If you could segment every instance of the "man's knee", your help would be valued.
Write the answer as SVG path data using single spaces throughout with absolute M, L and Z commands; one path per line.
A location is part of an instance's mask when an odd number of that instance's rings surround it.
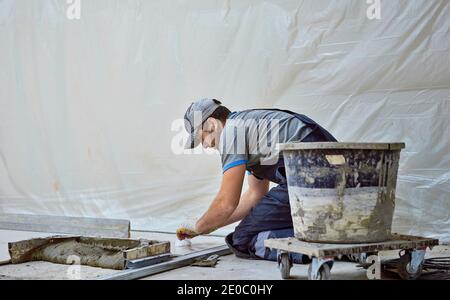
M 264 242 L 269 239 L 294 237 L 294 233 L 293 228 L 285 228 L 287 229 L 273 230 L 269 231 L 261 232 L 253 238 L 251 248 L 255 255 L 260 258 L 274 261 L 277 259 L 277 255 L 276 251 L 272 251 L 268 248 L 265 247 Z
M 252 233 L 247 230 L 247 226 L 244 225 L 246 224 L 240 224 L 240 225 L 236 227 L 234 232 L 231 237 L 232 237 L 232 243 L 233 245 L 238 251 L 243 252 L 248 254 L 249 252 L 249 247 L 253 238 L 255 235 L 255 233 Z
M 293 228 L 289 228 L 285 229 L 277 230 L 263 232 L 259 233 L 252 241 L 252 246 L 250 247 L 252 254 L 257 257 L 266 260 L 273 261 L 277 261 L 278 255 L 278 251 L 275 249 L 270 249 L 265 247 L 264 242 L 269 239 L 280 238 L 284 238 L 293 237 L 294 233 Z M 304 255 L 300 253 L 289 253 L 290 257 L 293 263 L 298 264 L 306 264 L 310 262 L 309 257 Z
M 244 240 L 237 240 L 234 238 L 235 232 L 227 235 L 225 239 L 226 243 L 228 246 L 237 257 L 241 258 L 245 258 L 247 259 L 252 258 L 248 250 L 249 242 L 245 242 Z
M 262 232 L 273 231 L 292 227 L 292 221 L 289 203 L 287 187 L 280 184 L 279 186 L 272 188 L 240 223 L 235 229 L 234 233 L 227 237 L 227 242 L 232 250 L 237 252 L 239 254 L 245 253 L 245 255 L 254 256 L 254 251 L 252 251 L 253 242 L 258 234 Z M 293 236 L 293 231 L 291 228 L 290 236 Z

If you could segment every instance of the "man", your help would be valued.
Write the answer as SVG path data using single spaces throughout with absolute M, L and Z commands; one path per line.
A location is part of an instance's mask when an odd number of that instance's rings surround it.
M 269 238 L 281 238 L 294 236 L 283 157 L 276 149 L 276 143 L 301 142 L 314 142 L 337 141 L 332 135 L 308 117 L 292 112 L 273 109 L 257 109 L 231 113 L 221 102 L 213 99 L 204 99 L 191 104 L 185 115 L 185 126 L 190 136 L 186 148 L 194 148 L 201 143 L 204 148 L 213 148 L 219 151 L 221 155 L 223 174 L 220 190 L 207 211 L 197 222 L 192 229 L 179 228 L 177 235 L 180 240 L 210 233 L 221 227 L 240 221 L 234 232 L 226 237 L 226 241 L 237 257 L 276 260 L 276 252 L 265 248 L 264 241 Z M 292 254 L 293 263 L 306 262 L 306 258 L 298 254 Z M 241 195 L 246 170 L 248 175 L 248 190 Z M 278 185 L 269 190 L 270 181 Z

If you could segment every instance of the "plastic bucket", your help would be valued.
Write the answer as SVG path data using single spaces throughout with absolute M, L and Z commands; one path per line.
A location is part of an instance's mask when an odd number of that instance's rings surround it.
M 277 145 L 283 153 L 295 236 L 302 240 L 314 242 L 343 243 L 362 243 L 390 240 L 392 223 L 395 205 L 395 192 L 400 152 L 406 145 L 402 143 L 290 143 Z

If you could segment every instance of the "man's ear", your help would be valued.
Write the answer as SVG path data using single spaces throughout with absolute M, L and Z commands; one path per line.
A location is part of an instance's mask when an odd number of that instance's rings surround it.
M 219 121 L 215 119 L 210 117 L 210 118 L 207 119 L 205 123 L 207 131 L 212 132 L 210 131 L 217 130 L 218 126 L 217 121 Z

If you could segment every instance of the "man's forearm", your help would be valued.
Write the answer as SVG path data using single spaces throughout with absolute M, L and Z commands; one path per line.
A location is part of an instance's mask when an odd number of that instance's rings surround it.
M 224 226 L 227 221 L 236 209 L 236 206 L 232 205 L 226 204 L 222 201 L 220 199 L 216 199 L 211 205 L 206 213 L 197 221 L 195 230 L 200 234 L 206 234 L 210 233 L 219 228 Z
M 215 199 L 210 206 L 208 210 L 196 224 L 195 230 L 200 234 L 207 234 L 223 226 L 237 208 L 241 194 L 243 181 L 245 174 L 245 165 L 239 165 L 228 170 L 224 174 L 219 192 Z
M 232 224 L 236 222 L 240 221 L 248 215 L 253 207 L 259 202 L 263 195 L 252 192 L 248 189 L 242 196 L 236 209 L 226 222 L 224 225 L 225 226 Z

